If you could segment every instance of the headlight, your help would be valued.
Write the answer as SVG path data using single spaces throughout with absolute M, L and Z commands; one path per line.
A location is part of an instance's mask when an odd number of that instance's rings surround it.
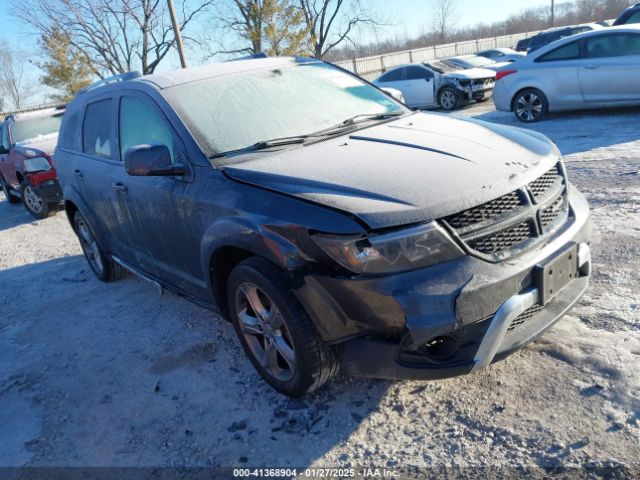
M 25 159 L 24 164 L 25 170 L 28 172 L 48 171 L 52 168 L 50 164 L 45 157 L 36 157 L 35 158 Z
M 383 273 L 400 272 L 433 265 L 464 256 L 464 251 L 452 241 L 443 229 L 436 222 L 414 227 L 384 234 L 365 236 L 339 236 L 319 234 L 313 236 L 314 241 L 332 258 L 342 266 L 355 273 L 371 273 L 378 274 Z

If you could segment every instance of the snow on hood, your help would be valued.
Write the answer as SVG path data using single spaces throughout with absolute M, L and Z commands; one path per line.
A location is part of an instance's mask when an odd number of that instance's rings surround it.
M 487 68 L 470 68 L 472 69 L 461 70 L 449 73 L 444 76 L 460 79 L 472 79 L 470 80 L 485 78 L 495 78 L 496 72 L 491 70 Z
M 423 222 L 443 217 L 486 202 L 513 191 L 540 176 L 557 162 L 560 154 L 554 144 L 541 134 L 517 128 L 437 114 L 416 113 L 391 122 L 377 125 L 336 138 L 307 146 L 255 152 L 240 163 L 225 166 L 224 173 L 230 178 L 340 210 L 356 216 L 373 229 Z

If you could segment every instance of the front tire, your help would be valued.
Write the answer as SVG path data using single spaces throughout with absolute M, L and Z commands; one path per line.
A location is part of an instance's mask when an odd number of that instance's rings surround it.
M 23 203 L 26 209 L 31 215 L 37 219 L 44 219 L 57 213 L 57 209 L 43 200 L 27 179 L 22 181 L 21 190 Z
M 0 185 L 6 198 L 6 199 L 9 204 L 15 204 L 19 202 L 20 200 L 19 198 L 11 194 L 11 189 L 7 182 L 6 182 L 4 178 L 0 173 Z
M 79 239 L 84 255 L 92 270 L 99 279 L 104 282 L 112 282 L 120 279 L 127 275 L 127 271 L 121 266 L 106 255 L 97 243 L 95 234 L 79 211 L 74 214 L 74 229 Z
M 280 393 L 293 397 L 302 396 L 318 388 L 332 378 L 338 370 L 338 363 L 333 353 L 316 331 L 310 319 L 292 292 L 287 278 L 281 270 L 265 260 L 253 257 L 242 262 L 232 270 L 228 281 L 227 296 L 232 322 L 245 352 L 262 378 Z
M 442 109 L 446 111 L 450 111 L 455 110 L 459 108 L 461 104 L 461 100 L 459 95 L 453 88 L 449 87 L 445 87 L 440 90 L 438 97 L 438 102 Z
M 532 123 L 541 120 L 548 112 L 548 101 L 545 95 L 540 91 L 536 89 L 525 89 L 517 94 L 514 98 L 513 103 L 513 110 L 514 114 L 519 121 L 526 123 Z

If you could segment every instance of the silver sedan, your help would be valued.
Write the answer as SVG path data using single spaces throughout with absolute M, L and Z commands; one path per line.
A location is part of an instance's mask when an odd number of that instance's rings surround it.
M 620 106 L 640 105 L 640 25 L 627 25 L 587 32 L 562 39 L 543 47 L 497 72 L 493 100 L 497 109 L 503 111 L 513 111 L 517 118 L 524 122 L 539 121 L 547 112 Z

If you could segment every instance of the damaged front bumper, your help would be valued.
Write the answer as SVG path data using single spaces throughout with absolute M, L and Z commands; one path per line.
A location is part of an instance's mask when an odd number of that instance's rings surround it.
M 564 315 L 580 298 L 587 288 L 591 262 L 588 245 L 591 233 L 591 227 L 587 202 L 577 189 L 572 188 L 569 195 L 571 214 L 569 220 L 540 247 L 499 263 L 492 263 L 470 255 L 441 265 L 394 275 L 375 278 L 339 278 L 316 275 L 306 276 L 304 285 L 295 291 L 324 339 L 334 345 L 344 371 L 350 375 L 397 379 L 440 379 L 459 375 L 480 369 L 522 347 L 540 335 Z M 542 293 L 537 274 L 543 264 L 568 248 L 577 254 L 577 267 L 571 278 L 549 299 Z

